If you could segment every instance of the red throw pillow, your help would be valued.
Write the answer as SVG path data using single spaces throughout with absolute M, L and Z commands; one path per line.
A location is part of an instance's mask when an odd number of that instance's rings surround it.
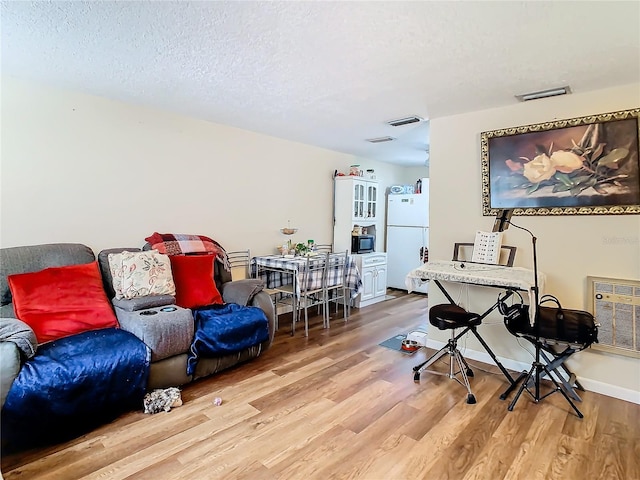
M 13 299 L 14 309 L 17 317 L 29 325 L 35 332 L 38 344 L 90 330 L 119 326 L 117 320 L 105 293 L 97 261 L 86 264 L 47 268 L 37 272 L 9 275 L 8 280 Z
M 214 270 L 214 255 L 169 255 L 176 292 L 176 304 L 185 308 L 194 308 L 214 304 L 223 304 L 222 298 L 216 286 L 213 278 Z

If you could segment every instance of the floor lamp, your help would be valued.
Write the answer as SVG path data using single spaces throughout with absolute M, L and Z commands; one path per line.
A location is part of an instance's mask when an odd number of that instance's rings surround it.
M 497 215 L 493 228 L 493 232 L 503 232 L 511 225 L 528 233 L 532 239 L 533 262 L 534 272 L 534 287 L 532 288 L 534 295 L 534 311 L 535 359 L 529 371 L 514 398 L 508 407 L 508 411 L 512 411 L 516 403 L 525 389 L 528 392 L 536 403 L 557 391 L 561 392 L 564 397 L 576 413 L 579 418 L 583 418 L 583 415 L 552 375 L 545 365 L 540 360 L 540 354 L 542 347 L 540 336 L 539 299 L 539 291 L 536 243 L 537 239 L 531 231 L 525 228 L 512 223 L 511 218 L 514 210 L 500 210 Z M 547 374 L 556 388 L 542 396 L 540 394 L 540 380 L 543 373 Z M 533 380 L 534 386 L 534 392 L 532 393 L 528 385 Z

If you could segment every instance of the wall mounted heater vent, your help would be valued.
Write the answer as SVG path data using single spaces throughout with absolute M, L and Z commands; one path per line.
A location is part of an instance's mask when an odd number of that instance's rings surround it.
M 594 343 L 591 348 L 627 356 L 640 358 L 640 281 L 587 276 L 587 280 L 589 292 L 590 312 L 594 315 L 596 323 L 600 324 L 598 331 L 598 343 Z
M 404 118 L 393 120 L 387 121 L 386 123 L 392 126 L 400 126 L 415 123 L 417 123 L 423 120 L 421 117 L 415 116 L 410 116 Z
M 371 143 L 380 143 L 387 142 L 395 140 L 395 138 L 394 137 L 386 136 L 385 137 L 381 137 L 368 139 L 365 140 Z

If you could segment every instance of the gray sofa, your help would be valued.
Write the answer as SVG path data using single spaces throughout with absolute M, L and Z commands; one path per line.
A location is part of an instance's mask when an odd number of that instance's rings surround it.
M 173 298 L 144 297 L 121 303 L 115 302 L 114 310 L 121 328 L 132 333 L 142 340 L 151 350 L 151 363 L 147 390 L 183 385 L 199 378 L 205 377 L 257 357 L 263 351 L 270 347 L 275 331 L 275 314 L 270 297 L 264 292 L 260 281 L 251 279 L 232 281 L 230 273 L 216 265 L 214 278 L 225 302 L 259 307 L 264 311 L 269 322 L 269 340 L 235 354 L 212 358 L 200 358 L 193 375 L 187 375 L 187 355 L 194 333 L 193 318 L 190 310 L 177 307 L 173 309 L 163 308 L 174 303 Z M 29 347 L 36 339 L 27 325 L 15 319 L 7 277 L 12 274 L 38 271 L 48 267 L 89 263 L 96 260 L 93 251 L 85 245 L 67 243 L 16 247 L 0 249 L 0 370 L 1 406 L 24 361 L 37 352 Z M 107 295 L 111 300 L 114 296 L 108 264 L 108 253 L 126 250 L 139 252 L 140 248 L 120 248 L 101 251 L 98 258 Z M 143 314 L 149 311 L 155 311 L 153 315 Z

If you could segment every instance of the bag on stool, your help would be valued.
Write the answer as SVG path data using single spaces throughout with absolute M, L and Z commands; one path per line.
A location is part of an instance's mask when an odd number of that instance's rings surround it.
M 557 298 L 551 295 L 545 295 L 541 298 L 538 311 L 539 337 L 546 339 L 572 344 L 578 344 L 585 348 L 597 341 L 598 329 L 593 315 L 588 312 L 563 308 Z M 520 304 L 508 307 L 502 312 L 507 329 L 514 335 L 536 336 L 536 328 L 529 323 L 529 309 L 527 305 Z M 555 307 L 542 306 L 542 303 L 555 303 Z

